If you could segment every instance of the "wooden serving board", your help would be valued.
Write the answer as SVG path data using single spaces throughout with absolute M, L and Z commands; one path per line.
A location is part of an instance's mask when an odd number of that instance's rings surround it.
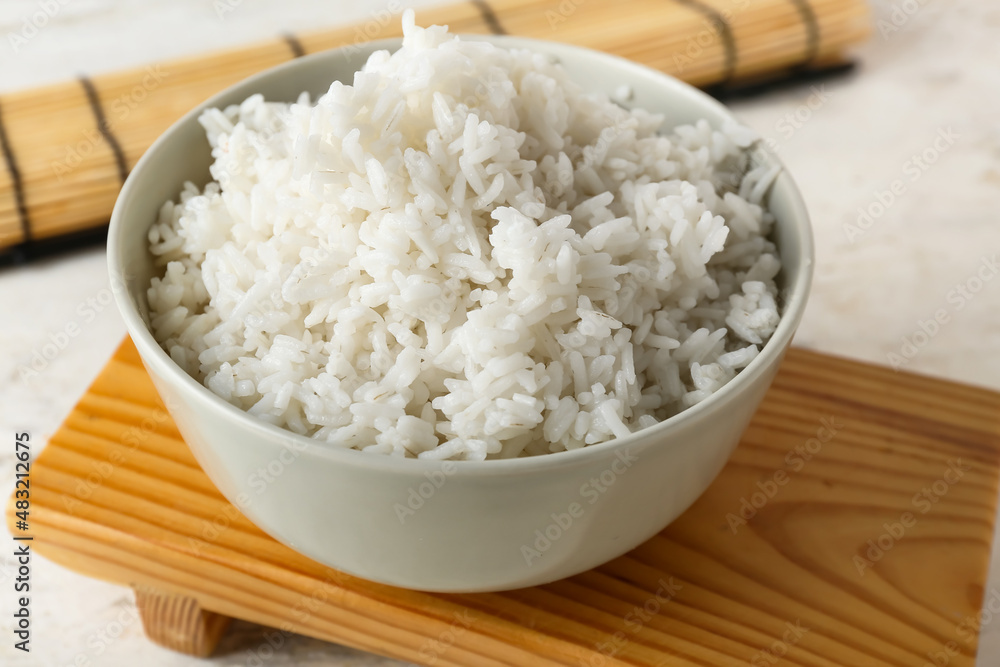
M 135 588 L 148 636 L 162 644 L 194 654 L 208 655 L 231 616 L 423 664 L 469 666 L 576 665 L 851 665 L 973 665 L 996 507 L 1000 438 L 1000 394 L 794 349 L 790 351 L 775 383 L 727 467 L 700 500 L 665 531 L 627 555 L 587 573 L 545 586 L 495 594 L 444 595 L 415 592 L 367 582 L 323 567 L 270 539 L 230 506 L 201 471 L 166 414 L 131 342 L 126 341 L 32 465 L 30 530 L 35 551 L 74 570 Z

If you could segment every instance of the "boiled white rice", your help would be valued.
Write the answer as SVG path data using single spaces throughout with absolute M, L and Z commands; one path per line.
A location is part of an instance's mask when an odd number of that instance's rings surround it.
M 747 150 L 757 137 L 742 126 L 713 130 L 706 121 L 660 133 L 664 116 L 618 106 L 605 96 L 586 93 L 545 55 L 456 39 L 444 27 L 417 28 L 408 12 L 400 51 L 374 53 L 350 86 L 336 81 L 314 104 L 304 95 L 294 104 L 269 103 L 257 95 L 237 106 L 204 112 L 201 121 L 213 150 L 212 181 L 202 190 L 189 182 L 176 203 L 166 202 L 148 237 L 162 272 L 148 288 L 152 333 L 175 361 L 219 396 L 263 420 L 335 446 L 406 457 L 482 460 L 571 450 L 643 429 L 708 397 L 753 359 L 779 323 L 775 279 L 780 266 L 761 199 L 777 171 L 751 165 Z

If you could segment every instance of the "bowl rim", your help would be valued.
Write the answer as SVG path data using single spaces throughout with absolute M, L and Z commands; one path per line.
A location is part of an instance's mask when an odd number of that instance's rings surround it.
M 451 474 L 482 476 L 535 472 L 591 463 L 611 457 L 618 451 L 688 426 L 734 400 L 748 383 L 782 358 L 803 315 L 813 276 L 814 242 L 809 215 L 800 191 L 782 161 L 771 151 L 766 151 L 766 162 L 782 168 L 772 187 L 784 181 L 800 258 L 794 282 L 783 287 L 784 309 L 777 328 L 756 357 L 732 379 L 706 399 L 662 421 L 623 438 L 615 438 L 573 450 L 526 457 L 474 461 L 407 458 L 368 453 L 354 449 L 331 446 L 264 421 L 225 401 L 177 365 L 156 341 L 130 296 L 124 271 L 123 238 L 128 227 L 124 220 L 129 201 L 138 196 L 139 182 L 146 166 L 183 126 L 195 120 L 205 109 L 220 106 L 221 100 L 245 88 L 249 97 L 260 82 L 300 67 L 305 63 L 340 57 L 352 50 L 368 53 L 399 48 L 403 38 L 397 37 L 354 45 L 348 45 L 299 57 L 255 74 L 215 94 L 183 115 L 156 139 L 132 169 L 117 198 L 109 224 L 107 258 L 113 296 L 143 363 L 192 399 L 199 399 L 223 420 L 230 421 L 236 429 L 256 431 L 279 447 L 285 447 L 339 464 L 404 473 L 417 474 L 440 470 L 448 464 L 455 466 Z M 624 58 L 584 47 L 545 40 L 505 35 L 456 34 L 460 39 L 486 41 L 508 48 L 527 49 L 564 59 L 602 60 L 698 105 L 724 119 L 739 120 L 728 108 L 704 92 L 672 76 Z

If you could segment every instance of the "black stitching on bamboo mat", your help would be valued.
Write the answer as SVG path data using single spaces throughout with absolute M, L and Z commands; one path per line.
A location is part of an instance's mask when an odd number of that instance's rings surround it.
M 738 56 L 735 40 L 730 26 L 723 15 L 713 8 L 697 0 L 673 0 L 679 4 L 686 6 L 704 15 L 712 24 L 717 31 L 724 47 L 725 55 L 723 74 L 722 78 L 716 85 L 722 86 L 726 84 L 733 78 L 737 64 Z
M 22 243 L 26 245 L 31 242 L 32 232 L 25 197 L 21 173 L 7 135 L 2 116 L 2 110 L 0 110 L 0 148 L 3 154 L 7 169 L 11 178 L 13 191 L 17 213 L 20 221 L 23 238 Z
M 806 52 L 802 62 L 803 66 L 807 65 L 814 61 L 818 55 L 820 47 L 820 28 L 815 11 L 809 0 L 791 0 L 798 10 L 801 16 L 807 32 Z
M 480 13 L 483 20 L 491 32 L 496 35 L 503 35 L 508 33 L 502 26 L 497 16 L 490 5 L 484 0 L 471 0 L 472 4 L 476 6 Z
M 97 92 L 91 80 L 85 76 L 80 76 L 78 79 L 84 90 L 91 109 L 95 118 L 98 130 L 111 149 L 115 158 L 120 178 L 123 183 L 127 179 L 129 171 L 124 153 L 118 141 L 112 133 Z
M 281 36 L 292 52 L 295 58 L 298 58 L 303 56 L 307 53 L 301 43 L 295 35 L 290 33 L 286 33 Z

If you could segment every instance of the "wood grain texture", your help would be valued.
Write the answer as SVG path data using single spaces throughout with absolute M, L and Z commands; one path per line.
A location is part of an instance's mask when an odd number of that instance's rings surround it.
M 30 240 L 45 240 L 107 224 L 122 181 L 122 174 L 134 166 L 145 150 L 176 120 L 210 96 L 262 70 L 286 62 L 300 54 L 401 35 L 400 16 L 383 12 L 358 25 L 344 26 L 306 35 L 277 37 L 270 42 L 86 79 L 0 96 L 0 125 L 5 129 L 4 154 L 0 160 L 0 252 Z M 820 66 L 843 60 L 847 49 L 865 39 L 871 30 L 866 0 L 619 0 L 610 3 L 591 0 L 489 0 L 454 4 L 418 12 L 420 24 L 445 23 L 456 33 L 503 33 L 579 44 L 629 58 L 701 86 L 791 72 L 808 65 Z M 813 9 L 803 13 L 803 2 Z
M 208 657 L 214 650 L 231 619 L 202 609 L 194 597 L 166 593 L 144 585 L 140 585 L 133 588 L 136 603 L 147 637 L 156 644 L 175 651 L 199 657 Z
M 546 586 L 494 594 L 444 595 L 415 592 L 367 582 L 319 565 L 270 539 L 225 501 L 197 465 L 164 411 L 131 343 L 127 340 L 33 464 L 31 527 L 37 552 L 72 569 L 111 581 L 195 599 L 199 608 L 424 664 L 468 666 L 571 665 L 676 665 L 919 666 L 946 658 L 949 666 L 972 667 L 976 653 L 978 621 L 993 529 L 1000 458 L 1000 394 L 794 349 L 730 462 L 703 497 L 665 531 L 628 554 L 590 572 Z

